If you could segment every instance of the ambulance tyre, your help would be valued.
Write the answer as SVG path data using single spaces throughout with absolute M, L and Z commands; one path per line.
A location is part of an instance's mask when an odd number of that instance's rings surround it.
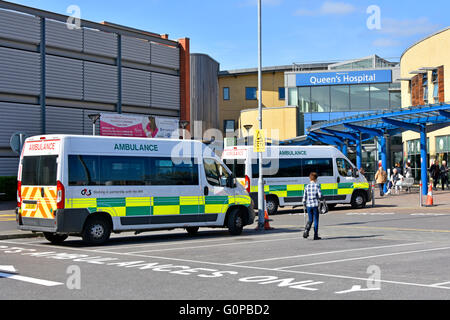
M 105 216 L 101 215 L 94 215 L 89 218 L 86 222 L 82 233 L 82 237 L 83 241 L 90 245 L 101 245 L 105 243 L 109 240 L 111 233 L 112 228 L 111 223 Z
M 268 196 L 266 200 L 266 205 L 267 211 L 269 215 L 274 215 L 278 213 L 279 203 L 279 202 L 276 196 Z
M 354 209 L 362 209 L 366 207 L 367 200 L 363 192 L 359 191 L 357 191 L 352 195 L 351 206 Z
M 228 225 L 229 233 L 232 235 L 236 236 L 241 235 L 243 230 L 244 224 L 243 216 L 241 211 L 239 208 L 235 208 L 229 213 L 227 227 Z
M 45 234 L 44 232 L 44 238 L 45 236 L 46 240 L 55 245 L 58 245 L 63 243 L 68 237 L 68 235 L 60 235 L 46 232 Z
M 199 227 L 190 227 L 186 228 L 186 230 L 190 236 L 195 236 L 197 235 L 199 231 Z

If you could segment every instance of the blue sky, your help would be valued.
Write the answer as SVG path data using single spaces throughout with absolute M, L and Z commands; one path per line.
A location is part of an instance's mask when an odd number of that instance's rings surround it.
M 263 66 L 288 65 L 293 63 L 351 59 L 377 54 L 384 58 L 397 60 L 408 46 L 428 35 L 450 25 L 448 15 L 450 8 L 450 1 L 446 0 L 369 0 L 263 0 Z M 222 70 L 257 67 L 257 0 L 109 0 L 21 0 L 12 2 L 65 14 L 69 5 L 78 5 L 81 10 L 81 18 L 98 22 L 107 21 L 162 34 L 167 32 L 172 40 L 188 36 L 191 40 L 191 53 L 207 53 L 219 62 Z M 371 4 L 380 8 L 381 29 L 371 30 L 367 27 L 367 20 L 371 17 L 366 11 Z

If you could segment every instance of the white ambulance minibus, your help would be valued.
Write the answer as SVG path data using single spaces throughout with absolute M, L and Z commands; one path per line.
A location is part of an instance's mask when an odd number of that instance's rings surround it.
M 252 200 L 242 185 L 235 182 L 230 171 L 210 148 L 200 142 L 185 140 L 174 140 L 72 136 L 37 136 L 26 140 L 21 156 L 18 175 L 18 207 L 16 211 L 19 229 L 27 231 L 44 232 L 45 237 L 53 243 L 60 243 L 70 236 L 80 236 L 89 244 L 102 244 L 109 239 L 111 232 L 118 233 L 132 231 L 138 232 L 184 228 L 191 234 L 197 233 L 200 227 L 227 227 L 232 235 L 240 235 L 244 226 L 253 224 L 255 217 Z
M 336 148 L 327 146 L 312 146 L 308 147 L 292 146 L 268 146 L 263 156 L 263 172 L 265 184 L 266 203 L 269 214 L 276 214 L 279 207 L 290 206 L 302 206 L 305 185 L 309 183 L 309 176 L 311 172 L 316 172 L 319 176 L 318 182 L 329 207 L 333 207 L 339 204 L 350 204 L 354 208 L 364 208 L 367 202 L 372 201 L 372 194 L 371 187 L 364 176 L 360 174 L 353 164 Z M 258 181 L 259 173 L 258 154 L 253 152 L 253 147 L 246 146 L 224 148 L 222 159 L 233 171 L 239 182 L 244 185 L 257 206 Z

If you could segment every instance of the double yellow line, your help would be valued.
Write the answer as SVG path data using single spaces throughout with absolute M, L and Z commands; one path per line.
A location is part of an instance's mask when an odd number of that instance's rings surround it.
M 6 214 L 8 215 L 0 215 L 0 222 L 5 222 L 16 221 L 16 216 L 14 215 L 10 215 Z

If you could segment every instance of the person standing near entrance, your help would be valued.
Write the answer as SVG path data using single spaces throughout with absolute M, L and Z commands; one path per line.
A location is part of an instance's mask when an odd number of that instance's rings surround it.
M 313 222 L 314 224 L 314 240 L 321 240 L 318 233 L 319 231 L 319 201 L 323 200 L 322 192 L 318 183 L 317 184 L 318 177 L 317 173 L 314 172 L 310 174 L 310 184 L 306 186 L 303 199 L 303 205 L 306 206 L 307 211 L 308 215 L 308 220 L 303 237 L 306 239 L 308 238 Z
M 433 190 L 436 191 L 437 191 L 437 185 L 439 181 L 441 174 L 439 165 L 437 161 L 438 160 L 434 160 L 433 159 L 432 164 L 429 169 L 430 176 L 432 177 L 433 183 Z
M 445 184 L 447 187 L 448 190 L 449 188 L 449 176 L 448 178 L 449 169 L 446 161 L 443 161 L 440 169 L 441 177 L 442 190 L 444 191 L 445 189 Z
M 410 161 L 408 161 L 405 166 L 405 171 L 404 169 L 405 174 L 405 178 L 408 179 L 413 178 L 413 175 Z M 408 187 L 406 188 L 409 193 L 410 191 L 410 187 Z
M 379 185 L 380 191 L 380 196 L 383 197 L 384 195 L 384 187 L 387 181 L 387 174 L 380 163 L 379 169 L 378 170 L 375 176 L 376 183 Z

